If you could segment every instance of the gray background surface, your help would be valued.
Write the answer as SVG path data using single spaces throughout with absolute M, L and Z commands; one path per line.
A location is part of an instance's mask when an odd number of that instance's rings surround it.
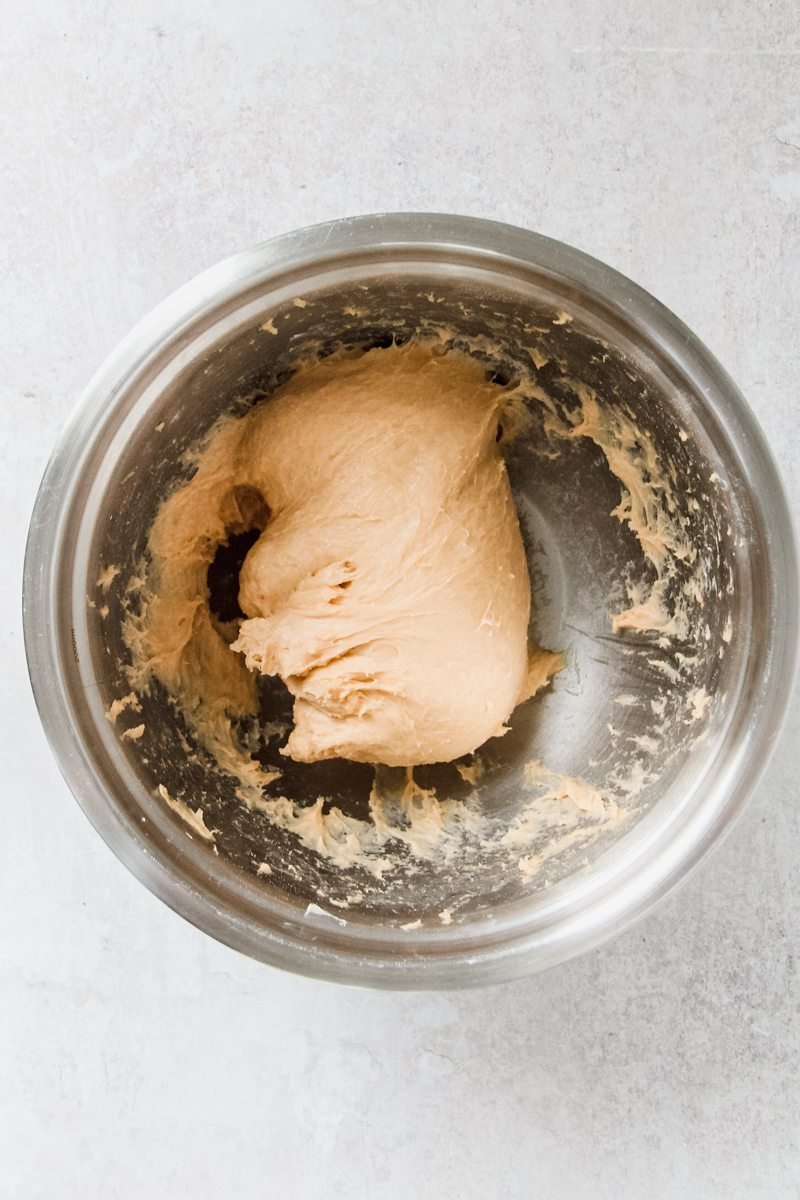
M 602 950 L 531 980 L 471 994 L 391 995 L 364 993 L 282 976 L 212 942 L 154 900 L 110 855 L 73 802 L 50 757 L 28 692 L 18 611 L 25 529 L 44 462 L 76 396 L 109 349 L 159 298 L 220 257 L 281 231 L 336 216 L 387 209 L 449 210 L 515 222 L 578 245 L 628 274 L 674 309 L 720 357 L 748 396 L 774 445 L 796 510 L 800 365 L 800 24 L 795 0 L 736 0 L 726 5 L 578 0 L 560 3 L 336 0 L 251 3 L 15 0 L 4 8 L 0 61 L 1 515 L 4 552 L 0 583 L 0 776 L 3 790 L 0 967 L 0 1197 L 15 1198 L 347 1197 L 770 1198 L 800 1195 L 800 1121 L 798 704 L 746 815 L 712 860 L 650 918 Z

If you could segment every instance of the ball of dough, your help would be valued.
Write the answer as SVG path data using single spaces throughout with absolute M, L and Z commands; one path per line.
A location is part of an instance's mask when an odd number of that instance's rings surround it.
M 270 520 L 245 560 L 240 581 L 240 605 L 247 618 L 233 647 L 253 670 L 282 677 L 294 696 L 294 727 L 284 753 L 304 763 L 334 757 L 392 765 L 410 765 L 453 760 L 500 733 L 526 687 L 530 586 L 520 529 L 496 435 L 504 391 L 487 380 L 481 363 L 459 352 L 435 355 L 429 346 L 411 343 L 351 357 L 338 355 L 301 370 L 252 416 L 239 467 L 240 478 L 265 498 Z

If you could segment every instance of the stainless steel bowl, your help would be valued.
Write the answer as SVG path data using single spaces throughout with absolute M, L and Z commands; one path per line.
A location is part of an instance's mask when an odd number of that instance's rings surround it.
M 47 469 L 31 521 L 24 580 L 25 635 L 30 671 L 41 719 L 70 788 L 103 838 L 142 882 L 195 925 L 246 954 L 295 971 L 358 984 L 410 988 L 470 985 L 514 977 L 566 959 L 625 928 L 690 871 L 730 824 L 763 768 L 778 730 L 792 680 L 797 640 L 797 569 L 789 516 L 772 457 L 747 405 L 721 367 L 681 322 L 630 281 L 582 253 L 519 228 L 445 215 L 404 214 L 354 218 L 291 233 L 229 259 L 176 292 L 139 325 L 111 356 L 85 391 Z M 127 689 L 122 619 L 157 504 L 186 470 L 184 452 L 222 415 L 255 391 L 268 395 L 311 343 L 324 352 L 343 344 L 377 344 L 445 325 L 473 348 L 483 337 L 488 368 L 510 375 L 538 370 L 530 355 L 540 329 L 551 365 L 594 386 L 605 402 L 630 412 L 704 499 L 687 518 L 712 567 L 714 600 L 704 608 L 705 647 L 691 680 L 712 698 L 695 723 L 673 720 L 627 820 L 528 880 L 474 851 L 468 863 L 398 870 L 344 912 L 334 905 L 354 884 L 302 845 L 235 801 L 232 782 L 202 759 L 187 765 L 187 731 L 157 688 L 143 703 L 148 737 L 123 743 L 104 713 Z M 662 676 L 652 638 L 610 637 L 608 606 L 626 573 L 645 570 L 635 538 L 610 515 L 621 493 L 596 446 L 577 441 L 556 461 L 536 453 L 535 430 L 513 447 L 508 460 L 534 581 L 536 636 L 569 657 L 551 692 L 519 712 L 492 765 L 483 803 L 500 818 L 518 809 L 522 766 L 527 757 L 586 778 L 612 774 L 617 760 L 658 721 L 649 702 Z M 343 807 L 363 804 L 369 768 L 336 762 L 297 772 L 281 783 L 299 802 L 323 791 Z M 204 846 L 157 797 L 159 781 L 176 795 L 203 796 L 206 818 L 218 832 L 216 847 Z M 97 578 L 111 562 L 121 569 L 103 592 Z M 265 859 L 275 870 L 266 878 L 254 870 Z M 437 768 L 427 781 L 453 787 Z M 452 907 L 452 924 L 436 919 L 443 907 Z

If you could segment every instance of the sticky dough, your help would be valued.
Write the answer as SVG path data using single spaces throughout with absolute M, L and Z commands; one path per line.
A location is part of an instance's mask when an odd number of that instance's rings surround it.
M 527 647 L 531 589 L 517 516 L 497 436 L 509 392 L 488 381 L 482 363 L 458 351 L 436 354 L 431 344 L 413 343 L 355 355 L 340 354 L 302 367 L 271 398 L 240 418 L 224 417 L 196 456 L 194 477 L 163 504 L 151 529 L 148 591 L 142 612 L 126 628 L 138 687 L 154 676 L 164 684 L 222 765 L 258 789 L 267 779 L 238 743 L 230 717 L 257 711 L 257 673 L 282 676 L 294 697 L 294 729 L 282 753 L 305 762 L 335 757 L 403 766 L 453 760 L 502 732 L 515 705 L 538 690 L 563 664 L 562 656 Z M 241 568 L 239 600 L 245 620 L 223 626 L 208 609 L 207 571 L 218 547 L 231 535 L 255 526 L 263 531 Z
M 468 753 L 498 733 L 527 688 L 530 586 L 518 521 L 496 435 L 503 391 L 486 380 L 483 365 L 461 353 L 436 356 L 423 346 L 375 350 L 361 357 L 326 360 L 299 373 L 254 415 L 241 446 L 237 476 L 262 495 L 270 511 L 267 526 L 245 560 L 240 579 L 240 605 L 246 616 L 232 649 L 243 654 L 248 669 L 282 677 L 295 697 L 294 727 L 284 753 L 305 762 L 335 757 L 400 766 L 450 760 Z

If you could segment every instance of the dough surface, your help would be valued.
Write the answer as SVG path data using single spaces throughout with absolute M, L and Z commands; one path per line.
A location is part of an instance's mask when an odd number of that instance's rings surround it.
M 232 647 L 252 670 L 282 677 L 294 696 L 294 729 L 283 753 L 304 762 L 336 757 L 402 766 L 453 760 L 501 733 L 514 706 L 527 695 L 530 585 L 519 525 L 497 437 L 504 390 L 486 380 L 483 364 L 459 352 L 439 355 L 413 342 L 352 357 L 338 356 L 304 368 L 244 421 L 235 464 L 236 482 L 261 494 L 269 511 L 263 532 L 245 560 L 240 579 L 240 604 L 246 618 Z

